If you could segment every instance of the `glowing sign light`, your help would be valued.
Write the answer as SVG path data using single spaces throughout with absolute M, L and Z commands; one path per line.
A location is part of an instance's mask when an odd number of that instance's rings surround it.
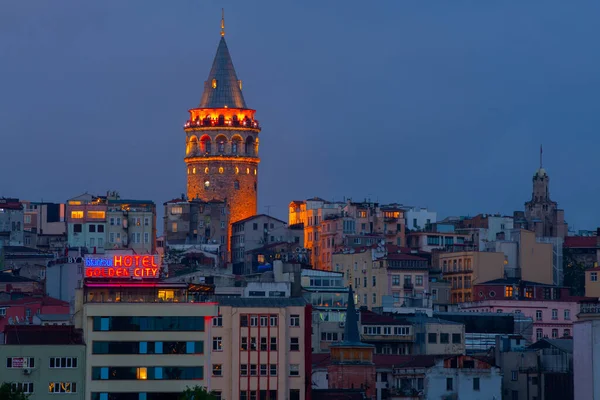
M 112 257 L 85 257 L 85 278 L 140 278 L 144 279 L 151 278 L 159 278 L 159 266 L 154 255 L 116 255 Z

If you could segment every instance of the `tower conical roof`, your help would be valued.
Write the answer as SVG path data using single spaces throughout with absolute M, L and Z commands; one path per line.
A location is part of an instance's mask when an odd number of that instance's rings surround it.
M 241 88 L 241 84 L 237 77 L 234 67 L 224 36 L 222 34 L 217 50 L 208 78 L 204 85 L 204 91 L 200 103 L 200 108 L 247 108 L 244 99 Z
M 353 291 L 350 284 L 349 291 L 348 304 L 346 314 L 346 319 L 344 337 L 344 342 L 353 343 L 361 342 L 358 325 L 358 319 L 355 307 Z

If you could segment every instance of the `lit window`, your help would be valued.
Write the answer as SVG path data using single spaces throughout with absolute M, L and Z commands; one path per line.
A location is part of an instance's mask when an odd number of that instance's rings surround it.
M 173 215 L 182 214 L 183 212 L 183 210 L 181 206 L 173 206 L 171 209 L 171 214 Z
M 137 368 L 136 374 L 136 378 L 139 380 L 147 380 L 147 368 L 145 367 L 139 367 L 141 368 Z
M 257 169 L 254 169 L 254 175 L 257 175 Z
M 196 174 L 196 168 L 194 167 L 192 171 L 193 174 Z
M 222 364 L 213 364 L 212 367 L 212 372 L 213 376 L 222 376 Z
M 208 180 L 204 182 L 205 188 L 206 188 L 208 189 L 210 185 L 210 183 Z
M 159 290 L 158 293 L 158 299 L 162 301 L 173 301 L 174 297 L 174 291 L 172 290 Z
M 506 286 L 505 289 L 505 297 L 512 297 L 513 295 L 513 287 L 511 286 Z
M 219 172 L 221 175 L 224 171 L 223 167 L 219 167 Z
M 173 222 L 172 225 L 172 232 L 176 232 L 178 231 L 177 228 L 178 227 L 177 222 Z
M 88 218 L 93 219 L 105 219 L 105 211 L 88 211 L 87 214 Z
M 212 79 L 212 80 L 211 84 L 213 89 L 216 89 L 217 87 L 217 81 L 216 79 Z
M 204 170 L 205 174 L 208 174 L 209 172 L 209 168 L 207 167 L 206 166 Z
M 71 218 L 78 219 L 80 219 L 84 217 L 83 211 L 71 211 Z
M 239 168 L 237 167 L 235 167 L 235 173 L 238 174 L 239 172 Z
M 250 170 L 248 167 L 246 170 L 247 174 L 250 174 Z

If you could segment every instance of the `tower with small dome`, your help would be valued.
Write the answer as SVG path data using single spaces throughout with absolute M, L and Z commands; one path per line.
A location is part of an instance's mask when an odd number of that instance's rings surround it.
M 540 146 L 540 165 L 533 175 L 532 182 L 533 186 L 531 199 L 525 203 L 525 208 L 524 213 L 520 212 L 515 212 L 515 227 L 530 230 L 536 233 L 536 237 L 559 238 L 564 238 L 567 234 L 567 225 L 564 220 L 564 210 L 558 208 L 557 202 L 551 200 L 549 186 L 550 178 L 547 172 L 543 167 L 543 150 Z
M 238 79 L 225 39 L 224 16 L 221 20 L 221 37 L 208 79 L 204 83 L 204 88 L 199 106 L 189 110 L 190 116 L 184 127 L 186 138 L 185 162 L 187 167 L 187 194 L 189 199 L 216 200 L 225 200 L 229 210 L 228 250 L 231 234 L 231 224 L 256 214 L 257 209 L 258 167 L 260 160 L 258 153 L 258 135 L 261 129 L 259 123 L 254 117 L 256 111 L 247 107 L 242 90 L 242 81 Z

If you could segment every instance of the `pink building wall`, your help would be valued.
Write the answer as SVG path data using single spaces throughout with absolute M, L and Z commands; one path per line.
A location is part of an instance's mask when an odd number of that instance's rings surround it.
M 475 302 L 463 303 L 460 306 L 460 310 L 466 312 L 495 312 L 510 313 L 514 314 L 520 312 L 524 317 L 532 318 L 533 322 L 533 328 L 531 340 L 533 342 L 545 337 L 553 338 L 553 330 L 557 338 L 573 335 L 573 321 L 577 319 L 577 314 L 579 310 L 578 302 L 574 301 L 558 301 L 546 300 L 542 301 L 522 300 L 499 300 L 487 300 Z M 553 317 L 553 310 L 556 310 L 556 315 Z

